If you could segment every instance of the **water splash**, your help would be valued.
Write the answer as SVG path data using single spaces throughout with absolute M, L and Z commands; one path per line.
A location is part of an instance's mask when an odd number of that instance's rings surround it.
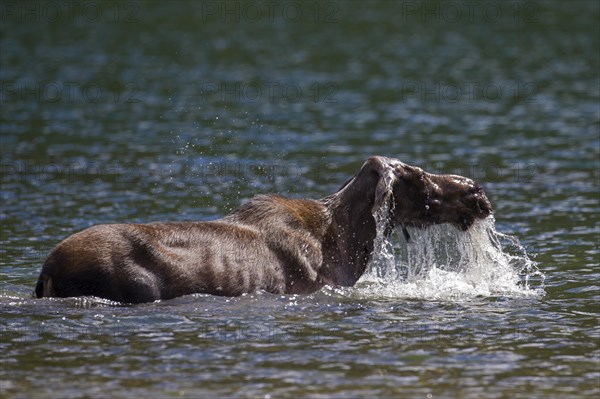
M 447 299 L 470 298 L 480 296 L 499 296 L 518 297 L 543 295 L 544 276 L 538 269 L 535 262 L 531 260 L 517 238 L 496 231 L 494 216 L 478 221 L 466 231 L 461 231 L 450 224 L 434 225 L 423 229 L 411 227 L 409 243 L 397 230 L 389 238 L 384 235 L 385 219 L 389 211 L 384 207 L 374 215 L 377 223 L 377 233 L 373 257 L 356 288 L 361 293 L 389 297 L 397 297 L 427 299 Z

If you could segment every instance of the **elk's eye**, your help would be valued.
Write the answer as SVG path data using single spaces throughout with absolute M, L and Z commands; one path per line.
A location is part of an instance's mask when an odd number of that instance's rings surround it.
M 439 207 L 441 205 L 441 201 L 436 199 L 432 200 L 429 203 L 430 206 Z

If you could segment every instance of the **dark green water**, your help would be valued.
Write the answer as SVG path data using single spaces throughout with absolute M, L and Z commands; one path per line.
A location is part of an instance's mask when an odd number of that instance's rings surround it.
M 1 146 L 0 279 L 0 393 L 3 398 L 208 397 L 596 398 L 600 395 L 599 300 L 600 56 L 599 7 L 596 1 L 466 2 L 216 2 L 210 1 L 0 2 L 0 142 Z M 30 296 L 45 256 L 65 236 L 94 224 L 125 221 L 202 220 L 219 217 L 257 193 L 274 192 L 297 197 L 322 197 L 334 191 L 373 154 L 391 156 L 438 173 L 458 173 L 480 180 L 494 205 L 497 230 L 517 236 L 546 276 L 543 291 L 479 294 L 456 287 L 460 296 L 428 286 L 395 296 L 365 289 L 325 290 L 309 296 L 275 296 L 262 293 L 231 299 L 199 295 L 139 306 L 120 306 L 95 299 L 33 300 Z

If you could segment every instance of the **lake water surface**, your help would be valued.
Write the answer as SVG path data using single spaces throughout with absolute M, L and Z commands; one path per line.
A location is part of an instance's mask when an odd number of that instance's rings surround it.
M 227 1 L 5 2 L 0 3 L 0 151 L 1 157 L 0 264 L 0 393 L 3 398 L 305 397 L 496 398 L 597 398 L 600 394 L 600 273 L 599 269 L 600 109 L 600 9 L 596 1 L 419 2 L 415 1 L 279 2 Z M 293 197 L 321 198 L 337 190 L 371 154 L 394 157 L 436 173 L 457 173 L 479 180 L 494 205 L 495 230 L 517 238 L 546 280 L 533 279 L 529 288 L 499 279 L 495 262 L 484 263 L 475 279 L 440 266 L 412 276 L 406 267 L 396 274 L 382 273 L 391 260 L 374 264 L 370 275 L 352 289 L 327 288 L 309 296 L 279 296 L 261 293 L 232 298 L 197 295 L 132 307 L 92 298 L 31 299 L 31 292 L 48 251 L 67 235 L 98 223 L 215 219 L 257 193 L 274 192 Z M 444 240 L 456 240 L 456 233 L 441 227 L 436 231 L 413 232 L 414 247 L 394 235 L 391 264 L 399 264 Z M 504 251 L 523 257 L 521 248 L 505 239 Z

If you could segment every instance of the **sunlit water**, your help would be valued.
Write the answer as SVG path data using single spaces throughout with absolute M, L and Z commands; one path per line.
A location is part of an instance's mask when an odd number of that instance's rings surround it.
M 599 136 L 600 4 L 586 1 L 437 2 L 397 1 L 289 2 L 289 18 L 300 7 L 303 12 L 298 22 L 281 17 L 286 2 L 227 2 L 227 15 L 217 1 L 159 2 L 0 2 L 0 398 L 230 398 L 516 398 L 597 399 L 600 393 L 599 305 L 600 301 Z M 462 174 L 481 183 L 493 206 L 495 220 L 483 220 L 465 233 L 444 225 L 422 230 L 410 228 L 410 242 L 397 232 L 381 244 L 369 272 L 355 288 L 327 288 L 307 296 L 279 296 L 261 293 L 232 298 L 196 295 L 132 307 L 91 298 L 35 299 L 30 298 L 43 261 L 53 246 L 72 233 L 98 223 L 207 220 L 221 216 L 256 194 L 272 192 L 299 198 L 323 198 L 338 189 L 371 154 L 394 157 L 432 172 Z M 278 12 L 273 21 L 234 16 L 241 8 L 251 14 L 257 7 Z

